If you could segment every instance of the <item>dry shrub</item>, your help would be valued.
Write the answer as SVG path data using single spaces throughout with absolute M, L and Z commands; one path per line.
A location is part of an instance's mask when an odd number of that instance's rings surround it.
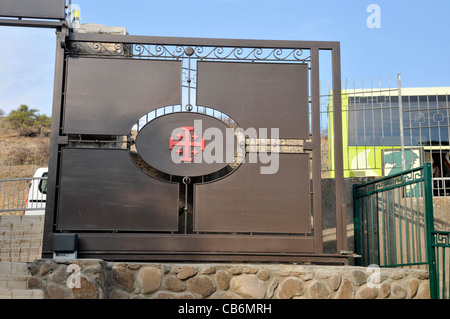
M 10 149 L 6 152 L 5 161 L 4 159 L 6 165 L 19 165 L 36 164 L 47 163 L 49 158 L 49 141 L 44 139 L 39 141 L 33 145 L 22 145 L 16 148 Z

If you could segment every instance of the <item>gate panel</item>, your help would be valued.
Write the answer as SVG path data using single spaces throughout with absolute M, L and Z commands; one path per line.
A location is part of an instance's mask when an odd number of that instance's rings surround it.
M 300 138 L 309 139 L 308 67 L 306 64 L 254 63 L 206 62 L 198 62 L 198 77 L 197 104 L 218 109 L 236 119 L 242 128 L 279 128 L 279 136 L 287 138 Z
M 142 116 L 150 111 L 163 106 L 181 104 L 181 63 L 176 61 L 138 60 L 85 58 L 68 57 L 67 80 L 63 133 L 86 134 L 127 135 L 135 122 Z
M 275 174 L 263 175 L 259 172 L 260 164 L 245 162 L 231 175 L 215 182 L 195 185 L 194 198 L 194 211 L 195 231 L 212 232 L 233 232 L 290 233 L 295 234 L 311 232 L 311 224 L 309 168 L 309 154 L 279 154 L 279 171 Z
M 61 19 L 61 20 L 65 18 L 65 0 L 2 0 L 0 3 L 0 16 L 30 18 L 57 19 Z
M 160 181 L 141 173 L 132 163 L 126 150 L 86 149 L 63 149 L 61 165 L 61 183 L 58 209 L 61 213 L 57 222 L 57 228 L 61 230 L 117 230 L 140 231 L 178 231 L 178 184 Z

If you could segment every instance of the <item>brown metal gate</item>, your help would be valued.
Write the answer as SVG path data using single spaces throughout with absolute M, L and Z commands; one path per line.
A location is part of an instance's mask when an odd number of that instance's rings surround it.
M 78 256 L 114 260 L 227 260 L 296 261 L 307 260 L 345 262 L 341 254 L 323 254 L 322 236 L 319 89 L 319 50 L 331 50 L 333 66 L 335 160 L 341 159 L 340 93 L 340 69 L 339 42 L 310 42 L 169 38 L 67 33 L 64 26 L 57 32 L 59 44 L 56 54 L 55 88 L 43 257 L 52 257 L 55 234 L 73 233 L 78 235 Z M 336 163 L 337 251 L 346 248 L 341 164 Z

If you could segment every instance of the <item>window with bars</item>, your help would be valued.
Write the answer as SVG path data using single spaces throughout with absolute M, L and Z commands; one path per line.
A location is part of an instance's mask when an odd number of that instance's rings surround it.
M 384 156 L 393 156 L 392 151 L 386 151 L 401 147 L 402 143 L 401 132 L 403 132 L 403 145 L 405 149 L 405 154 L 415 154 L 419 153 L 421 158 L 420 162 L 431 162 L 433 166 L 434 196 L 450 196 L 450 146 L 449 142 L 450 132 L 450 95 L 402 95 L 402 113 L 403 127 L 401 127 L 399 112 L 399 96 L 365 96 L 349 95 L 348 100 L 348 147 L 382 149 Z M 383 158 L 382 165 L 389 164 L 387 158 Z

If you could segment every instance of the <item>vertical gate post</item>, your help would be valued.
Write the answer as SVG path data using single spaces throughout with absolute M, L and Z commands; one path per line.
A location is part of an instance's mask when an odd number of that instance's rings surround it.
M 332 53 L 333 105 L 334 150 L 335 182 L 335 193 L 336 204 L 337 248 L 338 252 L 345 251 L 348 249 L 347 240 L 346 206 L 344 200 L 343 159 L 342 127 L 341 94 L 341 82 L 340 49 L 340 45 L 338 44 L 333 48 Z
M 438 275 L 436 267 L 436 257 L 435 250 L 433 246 L 433 242 L 434 238 L 433 234 L 434 228 L 433 198 L 432 183 L 432 176 L 431 163 L 424 163 L 424 186 L 425 184 L 424 192 L 425 220 L 426 244 L 430 283 L 430 295 L 431 299 L 439 299 L 438 284 Z
M 52 246 L 53 238 L 53 231 L 56 207 L 55 207 L 57 192 L 57 175 L 59 151 L 59 145 L 61 142 L 60 132 L 61 124 L 61 118 L 62 94 L 64 86 L 65 51 L 67 32 L 67 28 L 65 25 L 56 31 L 56 45 L 55 60 L 54 83 L 54 87 L 52 113 L 51 134 L 50 139 L 50 150 L 48 170 L 48 179 L 46 207 L 44 227 L 42 254 L 47 253 L 51 253 L 53 250 Z
M 320 116 L 320 98 L 319 75 L 319 48 L 311 48 L 311 102 L 312 124 L 312 132 L 314 148 L 313 151 L 313 158 L 315 159 L 312 164 L 313 168 L 313 195 L 314 200 L 313 204 L 314 220 L 314 233 L 319 234 L 316 238 L 315 247 L 316 253 L 323 253 L 323 234 L 322 211 L 321 180 L 321 147 Z
M 360 230 L 361 232 L 360 221 L 359 199 L 357 196 L 357 190 L 358 184 L 354 184 L 353 187 L 353 209 L 354 231 L 354 246 L 355 252 L 357 255 L 361 255 L 361 251 Z M 362 263 L 362 258 L 357 258 L 356 260 L 355 258 L 355 263 L 360 266 Z

